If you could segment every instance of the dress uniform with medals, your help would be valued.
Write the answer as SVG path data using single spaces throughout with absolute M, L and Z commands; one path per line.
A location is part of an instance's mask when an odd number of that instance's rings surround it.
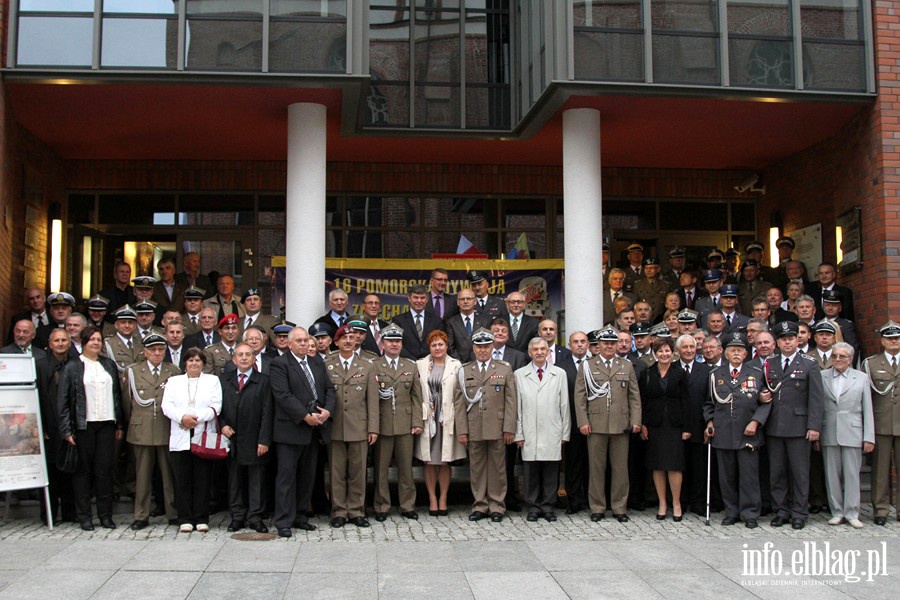
M 589 482 L 589 500 L 592 521 L 597 522 L 604 518 L 606 507 L 606 468 L 608 456 L 611 467 L 611 506 L 613 514 L 620 522 L 627 522 L 626 508 L 629 491 L 628 462 L 629 433 L 639 430 L 642 418 L 640 394 L 634 368 L 629 360 L 615 355 L 615 346 L 618 341 L 618 331 L 611 327 L 606 327 L 599 332 L 600 353 L 582 363 L 575 385 L 575 400 L 576 416 L 581 433 L 587 436 L 590 469 Z
M 745 335 L 733 332 L 725 341 L 725 354 L 729 361 L 711 372 L 709 377 L 710 393 L 704 407 L 704 417 L 707 421 L 707 432 L 712 436 L 710 442 L 715 449 L 719 483 L 725 508 L 724 525 L 734 525 L 740 518 L 749 529 L 757 527 L 761 509 L 761 497 L 759 479 L 759 450 L 764 442 L 763 428 L 771 411 L 771 393 L 766 389 L 764 371 L 754 362 L 744 362 L 749 346 Z
M 122 387 L 123 405 L 128 423 L 126 439 L 132 447 L 135 458 L 135 494 L 133 530 L 141 530 L 149 524 L 150 500 L 154 470 L 157 465 L 161 474 L 166 517 L 171 521 L 176 519 L 174 479 L 169 461 L 169 445 L 170 421 L 160 409 L 167 379 L 181 372 L 175 365 L 163 362 L 161 356 L 159 363 L 154 364 L 153 356 L 127 367 L 125 374 L 125 382 Z M 165 349 L 166 341 L 161 335 L 153 334 L 143 340 L 143 347 L 148 350 L 155 349 Z
M 506 508 L 505 498 L 507 493 L 506 460 L 506 444 L 511 444 L 515 435 L 517 418 L 517 398 L 515 381 L 512 369 L 508 363 L 490 358 L 494 335 L 484 327 L 473 332 L 472 339 L 476 360 L 465 364 L 458 372 L 459 379 L 454 401 L 456 433 L 460 442 L 467 446 L 470 464 L 470 483 L 474 499 L 470 521 L 478 521 L 489 516 L 493 522 L 502 521 Z
M 117 333 L 105 339 L 105 346 L 106 356 L 114 361 L 120 374 L 124 374 L 126 368 L 143 359 L 142 350 L 142 344 L 139 336 L 135 335 L 136 325 L 136 312 L 127 304 L 114 311 Z
M 775 333 L 782 355 L 768 361 L 769 370 L 765 373 L 767 386 L 773 396 L 772 408 L 766 425 L 769 453 L 771 494 L 776 515 L 771 524 L 776 527 L 790 522 L 794 529 L 803 529 L 808 515 L 808 506 L 811 442 L 816 441 L 821 430 L 824 416 L 824 388 L 817 360 L 802 353 L 795 346 L 791 354 L 782 344 L 783 340 L 793 337 L 795 341 L 799 330 L 798 323 L 786 321 L 776 325 Z
M 218 329 L 221 339 L 216 343 L 203 350 L 207 360 L 204 368 L 204 372 L 218 377 L 235 368 L 233 361 L 234 349 L 236 344 L 239 318 L 238 314 L 232 313 L 222 318 L 218 323 Z
M 403 330 L 395 324 L 391 324 L 380 330 L 381 339 L 385 345 L 385 354 L 374 362 L 379 400 L 379 420 L 380 430 L 375 450 L 376 486 L 374 502 L 377 521 L 385 521 L 391 505 L 388 478 L 389 468 L 392 460 L 396 463 L 398 474 L 398 494 L 401 516 L 417 520 L 418 516 L 414 511 L 416 495 L 415 483 L 413 479 L 412 466 L 414 442 L 414 426 L 421 434 L 423 419 L 421 389 L 418 383 L 418 373 L 416 363 L 398 355 L 403 337 Z
M 884 351 L 869 357 L 863 362 L 862 369 L 868 376 L 871 384 L 875 432 L 875 443 L 872 475 L 872 502 L 874 510 L 874 522 L 878 525 L 885 526 L 891 506 L 891 465 L 892 461 L 895 468 L 900 468 L 900 385 L 900 324 L 890 320 L 879 330 Z M 895 496 L 894 501 L 895 509 L 897 505 Z
M 348 323 L 337 329 L 334 338 L 340 350 L 325 359 L 327 373 L 335 389 L 335 405 L 329 450 L 332 507 L 331 514 L 331 527 L 342 527 L 348 520 L 359 527 L 369 527 L 364 507 L 368 445 L 374 444 L 379 434 L 379 398 L 375 365 L 368 359 L 354 354 L 356 334 Z

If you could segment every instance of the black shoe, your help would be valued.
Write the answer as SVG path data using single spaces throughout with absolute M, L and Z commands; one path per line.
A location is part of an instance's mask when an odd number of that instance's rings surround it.
M 886 526 L 887 518 L 882 516 L 878 516 L 874 518 L 874 524 L 878 526 Z
M 497 512 L 492 512 L 490 516 L 491 521 L 497 523 L 501 522 L 503 519 L 504 514 Z
M 331 519 L 330 524 L 332 528 L 340 528 L 344 526 L 347 520 L 343 517 L 335 517 Z
M 385 522 L 388 517 L 388 513 L 386 512 L 376 512 L 375 515 L 375 520 L 379 522 Z
M 449 512 L 448 509 L 440 509 L 436 512 L 438 512 L 438 516 L 448 516 Z
M 488 515 L 481 511 L 474 511 L 469 515 L 468 520 L 474 522 L 479 521 L 488 517 Z
M 594 522 L 598 522 L 604 519 L 605 516 L 604 513 L 592 513 L 590 516 L 591 521 Z
M 179 519 L 168 519 L 168 525 L 173 526 L 177 526 L 179 525 L 178 520 Z
M 656 514 L 656 520 L 662 521 L 666 519 L 667 514 Z
M 255 522 L 249 522 L 248 527 L 258 533 L 268 533 L 268 529 L 266 525 L 261 521 Z
M 630 521 L 629 517 L 625 514 L 624 513 L 620 514 L 615 514 L 614 512 L 613 517 L 617 519 L 617 521 L 621 523 L 625 523 Z
M 429 516 L 439 516 L 441 512 L 440 510 L 429 510 Z
M 730 517 L 726 517 L 722 520 L 721 524 L 724 526 L 732 526 L 736 524 L 738 519 Z
M 683 519 L 683 515 L 674 515 L 673 513 L 673 521 L 676 522 L 681 522 Z
M 517 512 L 521 512 L 521 505 L 517 502 L 507 502 L 506 506 L 506 510 L 508 511 Z
M 822 510 L 822 506 L 818 505 L 811 505 L 809 508 L 809 513 L 812 514 L 819 514 Z
M 80 523 L 80 525 L 81 529 L 85 531 L 93 531 L 94 527 L 91 521 L 84 521 Z
M 370 526 L 370 525 L 366 517 L 362 516 L 354 518 L 350 520 L 354 525 L 360 528 L 366 528 Z
M 149 525 L 149 520 L 135 520 L 130 526 L 131 530 L 137 531 L 141 530 L 145 528 Z
M 749 529 L 754 529 L 758 527 L 758 523 L 756 519 L 750 519 L 746 521 L 745 522 L 745 527 Z
M 100 523 L 102 527 L 109 529 L 116 529 L 116 525 L 113 521 L 111 517 L 100 518 Z
M 408 519 L 414 520 L 418 520 L 418 514 L 414 511 L 403 511 L 405 512 L 401 512 L 401 516 Z
M 158 508 L 160 507 L 155 507 L 150 511 L 149 515 L 152 519 L 152 517 L 157 517 L 161 516 L 165 514 L 165 510 Z
M 551 522 L 556 522 L 557 520 L 556 514 L 552 512 L 544 513 L 544 517 L 546 521 Z
M 244 528 L 244 522 L 240 520 L 232 520 L 227 529 L 228 532 L 236 532 Z
M 307 521 L 294 522 L 294 528 L 305 531 L 314 531 L 317 527 Z
M 795 530 L 800 530 L 804 528 L 805 526 L 806 521 L 804 519 L 796 518 L 791 521 L 792 528 Z
M 540 515 L 540 513 L 534 512 L 529 512 L 526 517 L 526 520 L 530 522 L 535 522 L 539 519 Z
M 277 533 L 279 537 L 288 538 L 292 537 L 292 530 L 289 528 L 277 528 Z
M 788 519 L 780 516 L 777 516 L 772 519 L 771 523 L 770 523 L 772 527 L 780 527 L 788 523 Z
M 565 514 L 570 515 L 579 513 L 582 509 L 582 507 L 572 506 L 570 506 L 565 509 Z

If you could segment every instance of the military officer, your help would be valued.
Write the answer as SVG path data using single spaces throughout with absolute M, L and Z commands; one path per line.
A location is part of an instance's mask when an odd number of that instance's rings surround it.
M 142 342 L 144 360 L 137 362 L 125 370 L 125 383 L 122 387 L 123 403 L 128 423 L 126 439 L 134 451 L 136 473 L 134 507 L 134 519 L 130 529 L 137 531 L 149 526 L 150 502 L 154 470 L 157 465 L 161 474 L 166 517 L 173 523 L 177 516 L 174 501 L 174 484 L 168 453 L 170 422 L 160 409 L 166 382 L 170 377 L 181 373 L 175 365 L 163 362 L 166 348 L 166 339 L 158 334 L 150 334 Z
M 136 316 L 136 335 L 142 340 L 151 334 L 162 335 L 163 337 L 165 333 L 163 328 L 157 327 L 153 324 L 156 318 L 157 310 L 157 304 L 150 300 L 143 300 L 135 303 L 134 308 Z
M 625 273 L 624 288 L 626 292 L 632 292 L 634 283 L 643 277 L 643 271 L 642 266 L 644 255 L 644 250 L 642 245 L 636 242 L 633 242 L 626 247 L 626 253 L 628 264 L 624 269 Z
M 659 277 L 660 270 L 659 259 L 652 257 L 648 257 L 643 260 L 643 278 L 634 282 L 631 291 L 638 299 L 648 302 L 652 308 L 652 312 L 650 318 L 651 322 L 665 310 L 665 301 L 666 295 L 672 288 L 667 281 Z
M 506 508 L 507 479 L 506 475 L 505 446 L 513 443 L 516 429 L 517 409 L 517 397 L 513 371 L 507 362 L 492 359 L 493 334 L 485 328 L 480 328 L 472 334 L 473 351 L 476 359 L 464 365 L 459 371 L 459 380 L 454 401 L 456 430 L 459 442 L 467 447 L 470 461 L 470 481 L 474 501 L 469 521 L 478 521 L 489 516 L 494 523 L 502 521 Z
M 808 516 L 808 506 L 810 463 L 810 444 L 818 441 L 824 416 L 824 390 L 819 367 L 815 359 L 798 351 L 797 335 L 799 330 L 798 323 L 786 321 L 776 325 L 775 332 L 781 356 L 768 362 L 769 367 L 766 377 L 767 386 L 774 396 L 770 415 L 766 424 L 770 464 L 770 480 L 773 509 L 776 514 L 771 523 L 774 528 L 790 522 L 794 529 L 803 529 Z
M 505 302 L 499 297 L 489 295 L 489 283 L 487 279 L 487 273 L 479 270 L 473 270 L 468 273 L 468 277 L 471 287 L 475 294 L 476 298 L 475 313 L 487 317 L 487 322 L 491 322 L 496 318 L 502 318 L 508 321 L 508 311 Z
M 418 383 L 416 363 L 400 356 L 403 336 L 403 330 L 396 324 L 390 324 L 379 331 L 385 354 L 374 363 L 378 388 L 380 414 L 379 419 L 380 431 L 375 450 L 376 470 L 376 486 L 374 504 L 376 521 L 383 521 L 387 518 L 391 503 L 388 479 L 388 471 L 393 458 L 398 469 L 398 493 L 401 516 L 410 519 L 419 519 L 414 509 L 416 493 L 412 470 L 414 436 L 422 434 L 423 419 L 421 389 Z
M 107 357 L 115 361 L 120 374 L 124 374 L 126 368 L 142 359 L 142 344 L 140 338 L 134 334 L 136 327 L 136 312 L 127 304 L 114 311 L 116 334 L 105 339 L 105 349 Z
M 101 331 L 104 338 L 114 335 L 116 331 L 114 325 L 106 320 L 106 316 L 109 304 L 109 300 L 98 293 L 91 297 L 87 302 L 88 324 L 93 326 Z
M 243 305 L 245 313 L 239 324 L 241 334 L 252 326 L 260 327 L 269 337 L 273 344 L 275 340 L 273 328 L 280 323 L 280 319 L 272 315 L 261 314 L 262 304 L 262 298 L 259 288 L 247 288 L 241 296 L 241 301 Z
M 203 300 L 206 294 L 205 290 L 192 286 L 184 291 L 184 312 L 181 313 L 181 319 L 184 326 L 184 337 L 200 332 L 200 314 L 203 308 Z
M 620 522 L 627 522 L 626 508 L 629 490 L 628 461 L 629 433 L 639 433 L 641 423 L 641 404 L 637 380 L 632 362 L 615 354 L 619 334 L 613 327 L 606 327 L 599 332 L 599 353 L 583 363 L 575 384 L 575 400 L 576 416 L 580 432 L 587 437 L 590 468 L 589 482 L 589 500 L 592 521 L 597 522 L 604 518 L 606 507 L 606 467 L 608 456 L 611 466 L 611 506 L 614 517 Z
M 234 350 L 239 332 L 239 316 L 234 313 L 222 317 L 218 323 L 218 332 L 221 339 L 216 343 L 203 349 L 207 359 L 204 372 L 218 376 L 234 368 L 233 358 Z
M 328 375 L 335 388 L 335 405 L 329 453 L 332 507 L 331 512 L 331 526 L 335 528 L 343 527 L 348 520 L 358 527 L 368 527 L 364 506 L 366 478 L 367 445 L 373 445 L 377 441 L 379 430 L 379 397 L 375 365 L 368 358 L 357 356 L 355 352 L 357 337 L 351 325 L 345 324 L 338 329 L 334 336 L 339 351 L 328 356 L 325 360 Z
M 764 439 L 763 429 L 771 409 L 772 393 L 765 387 L 765 375 L 756 362 L 745 362 L 749 347 L 746 336 L 740 333 L 731 333 L 725 339 L 725 355 L 727 362 L 710 373 L 710 394 L 704 406 L 704 417 L 707 421 L 705 435 L 716 450 L 719 481 L 726 514 L 722 522 L 725 526 L 734 525 L 739 519 L 750 529 L 757 528 L 761 509 L 761 497 L 759 481 L 759 451 Z
M 879 329 L 883 351 L 863 361 L 862 370 L 868 375 L 873 392 L 872 396 L 875 431 L 874 463 L 872 474 L 872 501 L 874 509 L 874 521 L 876 525 L 885 526 L 890 509 L 891 489 L 891 461 L 896 468 L 900 463 L 900 390 L 897 386 L 900 380 L 900 324 L 890 320 Z

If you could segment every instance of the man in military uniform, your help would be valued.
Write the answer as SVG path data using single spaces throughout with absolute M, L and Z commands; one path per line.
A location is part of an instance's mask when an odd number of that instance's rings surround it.
M 661 270 L 660 277 L 668 283 L 669 288 L 674 290 L 678 288 L 681 274 L 684 271 L 686 259 L 686 252 L 684 248 L 680 247 L 675 247 L 668 252 L 668 265 Z
M 824 391 L 819 367 L 815 359 L 798 351 L 797 344 L 798 324 L 786 321 L 776 325 L 775 332 L 781 356 L 768 362 L 769 368 L 766 374 L 767 387 L 775 395 L 766 428 L 769 449 L 771 494 L 776 515 L 771 523 L 774 528 L 790 522 L 794 529 L 803 529 L 808 516 L 809 477 L 810 471 L 810 444 L 818 440 L 824 416 Z
M 843 292 L 835 290 L 823 290 L 821 294 L 822 308 L 824 315 L 824 320 L 832 323 L 835 327 L 835 342 L 845 342 L 849 344 L 853 347 L 855 356 L 859 356 L 860 352 L 859 343 L 856 335 L 854 323 L 850 320 L 840 316 L 844 299 Z
M 624 288 L 626 292 L 632 292 L 634 283 L 643 277 L 643 270 L 642 265 L 644 257 L 644 250 L 642 245 L 636 242 L 633 242 L 626 247 L 626 253 L 628 264 L 624 269 L 625 273 Z
M 874 521 L 876 525 L 885 526 L 890 509 L 891 489 L 891 464 L 900 469 L 900 385 L 900 324 L 890 320 L 879 329 L 883 351 L 867 358 L 863 363 L 862 369 L 868 376 L 871 384 L 875 431 L 875 444 L 872 477 L 872 502 L 874 509 Z M 895 510 L 897 505 L 895 496 Z
M 348 322 L 352 329 L 352 335 L 355 340 L 353 352 L 359 357 L 365 358 L 370 361 L 375 361 L 380 358 L 380 354 L 377 354 L 369 350 L 363 349 L 363 344 L 369 331 L 369 325 L 368 318 L 364 316 L 353 316 Z
M 611 327 L 606 327 L 599 332 L 599 354 L 583 363 L 575 385 L 575 401 L 576 415 L 580 432 L 587 437 L 590 467 L 589 500 L 592 521 L 597 522 L 604 518 L 606 507 L 606 467 L 608 456 L 611 466 L 611 506 L 614 517 L 620 522 L 627 522 L 626 508 L 629 491 L 628 468 L 629 433 L 639 433 L 641 423 L 641 403 L 637 379 L 631 362 L 616 355 L 618 332 Z
M 504 302 L 501 298 L 489 295 L 489 283 L 487 279 L 487 273 L 477 270 L 473 270 L 468 273 L 469 282 L 476 298 L 475 313 L 487 317 L 486 322 L 489 323 L 496 318 L 502 318 L 508 321 L 508 315 L 507 308 Z
M 422 434 L 423 415 L 421 391 L 416 363 L 400 356 L 403 336 L 403 330 L 395 324 L 391 324 L 380 331 L 385 354 L 374 363 L 378 388 L 380 414 L 379 419 L 380 431 L 375 449 L 376 485 L 374 504 L 376 521 L 385 521 L 391 506 L 388 473 L 392 458 L 396 463 L 398 474 L 398 494 L 401 516 L 410 519 L 418 519 L 415 507 L 416 492 L 412 469 L 414 436 Z
M 166 382 L 170 377 L 181 373 L 175 365 L 163 362 L 167 341 L 160 335 L 152 334 L 143 339 L 143 354 L 146 360 L 140 361 L 128 367 L 125 373 L 125 383 L 122 387 L 123 406 L 129 424 L 126 437 L 134 452 L 136 474 L 134 508 L 134 519 L 130 529 L 137 531 L 149 526 L 150 501 L 154 471 L 157 464 L 161 474 L 166 516 L 171 524 L 175 522 L 177 516 L 174 501 L 174 485 L 168 450 L 170 427 L 170 422 L 160 409 Z
M 202 303 L 206 293 L 206 290 L 191 286 L 184 293 L 184 312 L 181 313 L 181 319 L 184 326 L 184 333 L 185 337 L 195 334 L 201 330 L 200 317 L 203 307 Z
M 724 281 L 721 271 L 717 269 L 709 269 L 702 272 L 702 279 L 706 295 L 698 299 L 695 303 L 694 309 L 699 312 L 704 322 L 707 314 L 720 307 L 720 290 Z
M 222 375 L 228 368 L 234 366 L 233 360 L 234 350 L 239 332 L 239 315 L 232 313 L 221 318 L 218 324 L 219 342 L 205 348 L 204 353 L 207 359 L 204 372 L 218 376 Z
M 101 331 L 104 338 L 114 335 L 116 331 L 114 325 L 106 320 L 107 311 L 108 311 L 109 300 L 99 294 L 96 294 L 87 301 L 88 323 Z
M 105 339 L 105 345 L 106 355 L 115 362 L 120 373 L 124 373 L 125 369 L 143 358 L 141 339 L 134 334 L 136 327 L 136 314 L 132 308 L 126 304 L 114 312 L 116 334 Z
M 741 279 L 739 285 L 740 308 L 742 313 L 750 316 L 753 312 L 753 303 L 756 298 L 765 294 L 767 290 L 771 288 L 773 284 L 760 278 L 760 266 L 757 260 L 752 259 L 748 259 L 741 268 Z
M 489 516 L 494 523 L 502 521 L 506 508 L 505 500 L 507 489 L 505 446 L 513 443 L 516 429 L 517 401 L 515 382 L 512 369 L 507 362 L 492 359 L 493 334 L 482 327 L 473 333 L 472 338 L 475 360 L 465 365 L 460 369 L 454 404 L 456 432 L 460 443 L 467 447 L 470 461 L 470 481 L 474 502 L 469 521 L 478 521 Z
M 334 339 L 339 351 L 325 358 L 326 370 L 335 389 L 335 406 L 329 454 L 332 508 L 331 513 L 331 526 L 335 528 L 343 527 L 348 520 L 358 527 L 368 527 L 369 523 L 365 516 L 364 501 L 365 497 L 367 446 L 375 444 L 379 431 L 379 398 L 375 365 L 368 358 L 356 356 L 355 351 L 357 337 L 350 325 L 346 323 L 336 331 Z
M 153 302 L 149 300 L 142 300 L 135 303 L 134 309 L 136 316 L 136 335 L 142 340 L 151 334 L 164 335 L 164 329 L 154 326 L 154 322 L 156 318 L 157 305 Z
M 73 312 L 75 304 L 75 300 L 73 296 L 66 292 L 58 292 L 49 295 L 47 299 L 47 311 L 50 317 L 48 324 L 38 326 L 36 330 L 35 344 L 41 349 L 46 349 L 49 341 L 49 334 L 56 328 L 65 328 L 66 321 L 69 315 Z
M 727 334 L 744 331 L 749 321 L 749 316 L 739 313 L 738 304 L 738 298 L 739 292 L 737 284 L 727 284 L 722 286 L 720 290 L 721 304 L 720 309 L 725 320 L 725 326 L 724 333 Z
M 248 288 L 241 296 L 241 301 L 243 305 L 245 313 L 239 324 L 241 333 L 253 326 L 261 328 L 274 343 L 274 337 L 273 328 L 281 322 L 276 316 L 261 314 L 262 304 L 262 300 L 259 288 Z
M 658 316 L 662 314 L 665 309 L 665 299 L 668 292 L 678 286 L 672 286 L 665 280 L 659 278 L 660 268 L 658 258 L 644 258 L 643 265 L 644 278 L 635 281 L 631 290 L 637 298 L 650 304 L 652 311 L 649 321 L 653 321 Z

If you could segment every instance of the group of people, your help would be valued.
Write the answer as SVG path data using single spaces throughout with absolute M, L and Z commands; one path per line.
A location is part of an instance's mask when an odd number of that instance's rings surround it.
M 679 262 L 676 248 L 663 278 L 656 259 L 642 259 L 639 245 L 628 246 L 629 265 L 621 269 L 604 266 L 609 322 L 595 331 L 569 333 L 567 348 L 558 343 L 557 323 L 526 314 L 526 297 L 514 290 L 503 299 L 490 295 L 488 275 L 476 269 L 468 273 L 469 286 L 451 297 L 447 271 L 435 268 L 428 284 L 409 288 L 409 310 L 386 322 L 376 293 L 365 296 L 361 314 L 349 314 L 347 293 L 332 289 L 327 312 L 306 328 L 262 313 L 261 291 L 252 287 L 237 296 L 231 276 L 218 275 L 214 293 L 200 287 L 199 257 L 187 254 L 182 274 L 166 259 L 159 264 L 160 281 L 148 276 L 132 278 L 127 264 L 116 265 L 116 288 L 90 298 L 83 317 L 70 293 L 25 292 L 29 308 L 11 323 L 12 343 L 1 351 L 30 353 L 36 360 L 54 515 L 93 529 L 92 496 L 101 526 L 112 528 L 113 495 L 122 489 L 134 496 L 133 530 L 141 530 L 161 515 L 183 532 L 209 530 L 211 505 L 228 506 L 231 532 L 247 527 L 265 533 L 269 519 L 280 537 L 316 528 L 309 517 L 326 508 L 332 527 L 369 527 L 368 516 L 384 522 L 396 505 L 402 518 L 418 519 L 413 463 L 422 462 L 430 516 L 447 515 L 451 465 L 468 459 L 473 500 L 469 520 L 502 522 L 508 510 L 525 510 L 527 521 L 555 521 L 561 481 L 568 515 L 587 509 L 594 523 L 607 516 L 627 523 L 628 511 L 657 505 L 657 518 L 681 521 L 686 509 L 701 514 L 724 509 L 723 524 L 756 527 L 762 513 L 773 511 L 772 525 L 803 528 L 810 512 L 831 511 L 831 523 L 859 526 L 859 472 L 863 454 L 874 451 L 873 496 L 876 524 L 885 525 L 890 509 L 890 465 L 899 459 L 900 412 L 894 397 L 900 326 L 890 321 L 880 330 L 884 351 L 860 362 L 852 324 L 852 292 L 827 281 L 829 264 L 819 265 L 819 292 L 807 283 L 791 304 L 773 282 L 758 282 L 760 243 L 753 243 L 737 276 L 712 260 L 703 273 L 704 289 L 696 286 L 700 272 Z M 192 442 L 203 433 L 224 435 L 230 446 L 227 461 L 212 461 L 191 452 Z M 77 467 L 71 477 L 56 467 L 56 457 L 67 443 L 77 449 Z M 371 506 L 365 506 L 368 465 L 375 475 Z M 398 495 L 393 501 L 387 473 L 396 466 Z M 522 463 L 523 484 L 519 490 L 515 467 Z M 748 293 L 750 315 L 740 310 Z

